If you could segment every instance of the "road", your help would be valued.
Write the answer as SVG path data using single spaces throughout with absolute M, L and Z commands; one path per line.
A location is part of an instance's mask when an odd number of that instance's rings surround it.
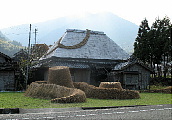
M 84 110 L 80 108 L 71 110 L 73 109 L 70 108 L 68 111 L 67 109 L 60 111 L 52 110 L 48 109 L 47 108 L 45 112 L 38 113 L 34 113 L 14 114 L 0 114 L 0 120 L 63 120 L 67 119 L 68 120 L 91 120 L 93 119 L 98 120 L 96 119 L 103 120 L 114 120 L 112 119 L 119 120 L 162 120 L 171 120 L 172 118 L 172 104 L 168 105 L 156 105 L 146 106 L 126 107 L 115 108 L 99 109 L 90 109 Z

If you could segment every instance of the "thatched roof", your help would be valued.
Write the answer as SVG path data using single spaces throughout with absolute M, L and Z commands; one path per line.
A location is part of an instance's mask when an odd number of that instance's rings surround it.
M 67 29 L 65 33 L 60 39 L 60 40 L 55 43 L 48 51 L 46 55 L 41 59 L 44 59 L 49 58 L 53 56 L 57 57 L 70 58 L 79 58 L 98 59 L 102 59 L 121 60 L 125 60 L 130 56 L 103 32 L 87 30 L 81 30 L 71 29 Z

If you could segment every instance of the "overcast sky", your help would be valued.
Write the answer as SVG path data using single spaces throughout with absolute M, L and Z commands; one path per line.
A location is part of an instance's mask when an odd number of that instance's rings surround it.
M 146 17 L 150 23 L 154 22 L 156 17 L 158 17 L 162 18 L 166 15 L 172 19 L 172 0 L 0 0 L 0 29 L 12 26 L 23 24 L 30 24 L 48 20 L 70 15 L 82 15 L 87 12 L 88 13 L 110 12 L 111 12 L 138 25 L 140 24 L 142 20 Z

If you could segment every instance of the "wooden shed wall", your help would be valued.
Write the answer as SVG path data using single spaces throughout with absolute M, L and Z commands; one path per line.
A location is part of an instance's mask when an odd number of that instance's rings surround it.
M 149 86 L 150 75 L 150 71 L 138 64 L 133 64 L 135 65 L 132 65 L 126 68 L 124 71 L 138 71 L 139 74 L 138 75 L 136 74 L 128 74 L 124 75 L 124 79 L 123 77 L 125 84 L 126 85 L 134 84 L 136 85 L 136 89 L 147 89 L 148 84 Z
M 15 80 L 14 71 L 0 71 L 0 91 L 5 90 L 14 90 L 15 88 Z
M 111 76 L 111 81 L 117 81 L 121 82 L 123 88 L 128 89 L 147 89 L 148 85 L 149 85 L 150 77 L 151 72 L 147 69 L 139 64 L 134 64 L 130 66 L 129 66 L 124 69 L 116 71 L 115 70 Z

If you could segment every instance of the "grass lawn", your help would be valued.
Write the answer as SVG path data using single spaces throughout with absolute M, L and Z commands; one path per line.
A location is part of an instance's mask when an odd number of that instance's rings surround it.
M 156 85 L 151 85 L 150 87 L 150 91 L 151 90 L 163 89 L 167 87 L 168 86 Z
M 97 99 L 93 99 L 87 98 L 87 102 L 83 103 L 72 103 L 66 104 L 52 103 L 51 104 L 49 100 L 40 99 L 27 97 L 24 96 L 24 93 L 11 92 L 9 92 L 4 93 L 0 93 L 0 108 L 60 108 L 79 107 L 94 107 L 113 106 L 118 106 L 137 105 L 149 105 L 168 104 L 172 104 L 172 94 L 154 93 L 140 93 L 141 98 L 139 99 L 121 100 L 113 100 Z

